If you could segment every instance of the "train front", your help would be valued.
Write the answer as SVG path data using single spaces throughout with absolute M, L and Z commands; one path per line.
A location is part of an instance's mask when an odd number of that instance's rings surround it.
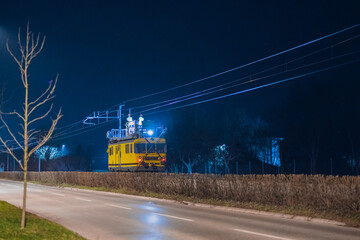
M 109 171 L 137 171 L 160 172 L 165 171 L 167 158 L 166 154 L 167 150 L 166 140 L 164 136 L 166 128 L 156 124 L 152 121 L 145 121 L 141 114 L 138 120 L 133 120 L 129 113 L 126 124 L 126 129 L 118 130 L 114 129 L 108 132 L 109 144 L 108 150 L 109 156 L 108 163 L 109 161 Z

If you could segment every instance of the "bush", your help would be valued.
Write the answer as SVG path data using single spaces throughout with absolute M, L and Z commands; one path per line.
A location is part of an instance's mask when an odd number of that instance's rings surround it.
M 360 177 L 348 176 L 339 177 L 335 176 L 309 175 L 215 175 L 192 174 L 194 175 L 180 174 L 150 173 L 120 173 L 106 172 L 102 173 L 88 172 L 29 172 L 28 177 L 29 181 L 35 181 L 52 184 L 62 184 L 79 185 L 91 187 L 102 187 L 114 189 L 125 189 L 138 192 L 153 192 L 161 194 L 174 195 L 180 195 L 202 199 L 214 199 L 223 201 L 231 201 L 300 208 L 315 209 L 321 211 L 329 211 L 339 213 L 342 215 L 360 215 Z M 0 177 L 15 180 L 22 180 L 23 176 L 22 172 L 1 172 Z

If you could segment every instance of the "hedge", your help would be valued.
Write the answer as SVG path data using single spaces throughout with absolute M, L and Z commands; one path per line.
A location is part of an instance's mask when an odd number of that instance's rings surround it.
M 126 189 L 138 192 L 152 192 L 161 194 L 180 195 L 204 199 L 211 199 L 271 205 L 315 209 L 321 211 L 330 211 L 345 214 L 356 215 L 360 215 L 360 176 L 345 176 L 341 177 L 335 176 L 309 175 L 213 175 L 195 174 L 191 175 L 185 174 L 145 173 L 88 172 L 29 172 L 28 177 L 29 181 L 35 181 L 52 184 L 62 184 L 79 185 L 91 187 L 102 187 L 114 189 Z M 22 180 L 23 176 L 23 172 L 1 172 L 0 177 L 13 180 Z

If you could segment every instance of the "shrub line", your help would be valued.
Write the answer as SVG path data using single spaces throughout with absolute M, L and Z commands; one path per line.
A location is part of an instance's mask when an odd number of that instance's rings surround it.
M 186 201 L 197 203 L 258 210 L 268 212 L 279 212 L 283 214 L 290 214 L 291 218 L 297 215 L 302 215 L 306 218 L 324 218 L 346 223 L 352 226 L 360 226 L 360 177 L 348 176 L 296 175 L 209 175 L 194 174 L 192 175 L 182 174 L 148 173 L 117 173 L 69 172 L 29 172 L 29 180 L 46 184 L 75 187 L 137 195 L 175 200 L 182 202 Z M 0 177 L 15 180 L 22 180 L 22 172 L 0 173 Z

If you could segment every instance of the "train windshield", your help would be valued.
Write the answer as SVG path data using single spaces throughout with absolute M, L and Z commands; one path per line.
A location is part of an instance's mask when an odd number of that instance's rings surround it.
M 134 146 L 134 153 L 146 153 L 146 144 L 144 143 L 135 143 Z
M 147 146 L 147 153 L 155 153 L 155 144 L 153 143 L 148 143 Z
M 152 143 L 147 143 L 149 144 L 141 143 L 135 143 L 134 146 L 134 153 L 156 153 L 154 152 L 162 153 L 166 153 L 167 151 L 167 147 L 165 143 L 156 143 L 158 144 Z M 155 148 L 156 146 L 156 150 Z
M 167 151 L 167 149 L 166 144 L 162 143 L 159 143 L 155 146 L 157 147 L 157 151 L 160 153 L 166 153 Z

